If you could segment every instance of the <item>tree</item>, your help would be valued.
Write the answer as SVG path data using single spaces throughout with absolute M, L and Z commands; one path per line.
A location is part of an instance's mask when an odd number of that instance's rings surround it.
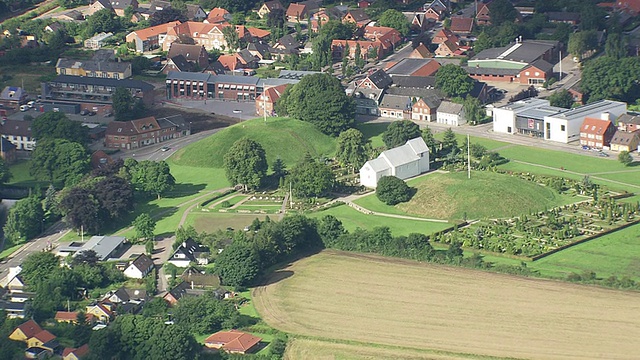
M 633 158 L 632 157 L 628 151 L 621 151 L 618 156 L 618 159 L 623 165 L 628 166 L 633 162 Z
M 224 285 L 236 287 L 245 286 L 251 283 L 257 275 L 260 269 L 258 255 L 248 246 L 238 242 L 234 242 L 225 249 L 221 253 L 216 260 L 216 273 L 220 276 L 221 281 Z
M 359 67 L 361 70 L 365 65 L 365 61 L 363 57 L 362 56 L 362 52 L 361 47 L 359 43 L 356 43 L 356 45 L 354 53 L 354 59 L 355 65 Z
M 267 16 L 267 18 L 266 25 L 270 28 L 275 28 L 280 29 L 284 28 L 285 22 L 286 24 L 285 10 L 283 9 L 277 8 L 279 9 L 274 9 L 269 12 Z
M 286 166 L 282 160 L 282 159 L 278 157 L 273 163 L 271 167 L 273 174 L 274 177 L 278 182 L 286 176 L 287 172 Z
M 11 179 L 12 175 L 2 158 L 0 158 L 0 184 L 4 184 L 5 183 Z
M 52 182 L 62 182 L 66 185 L 71 185 L 76 183 L 89 171 L 89 157 L 83 145 L 66 140 L 58 139 L 46 139 L 39 141 L 32 154 L 31 173 L 37 179 Z
M 147 255 L 151 256 L 153 253 L 155 245 L 154 244 L 153 240 L 150 239 L 145 242 L 145 251 Z
M 436 86 L 448 96 L 450 97 L 463 96 L 470 92 L 473 88 L 474 81 L 467 73 L 464 69 L 457 65 L 451 64 L 446 64 L 440 68 L 436 74 Z
M 136 233 L 136 239 L 142 239 L 153 240 L 155 236 L 154 233 L 156 225 L 156 221 L 151 218 L 147 213 L 140 214 L 134 221 L 133 223 Z
M 467 96 L 464 101 L 463 104 L 464 113 L 467 120 L 470 124 L 475 125 L 484 119 L 485 115 L 484 110 L 480 102 L 477 98 L 471 96 Z
M 112 105 L 114 112 L 114 119 L 117 121 L 125 121 L 133 119 L 140 115 L 140 110 L 138 110 L 139 106 L 135 106 L 139 100 L 134 99 L 131 93 L 128 89 L 121 87 L 117 87 L 112 97 Z
M 150 26 L 155 26 L 166 23 L 176 21 L 184 22 L 188 20 L 184 13 L 181 11 L 172 7 L 171 7 L 158 11 L 153 12 L 149 19 Z
M 341 221 L 332 215 L 325 215 L 320 221 L 317 228 L 318 235 L 319 235 L 321 240 L 326 247 L 331 247 L 338 239 L 342 235 L 347 234 Z
M 573 97 L 566 89 L 562 89 L 551 94 L 548 98 L 551 106 L 566 108 L 568 109 L 571 108 L 574 102 Z
M 422 137 L 429 150 L 430 154 L 434 155 L 437 151 L 436 152 L 438 142 L 437 141 L 433 135 L 433 134 L 431 130 L 427 125 L 422 131 Z
M 268 166 L 264 149 L 258 142 L 247 138 L 242 138 L 234 143 L 224 157 L 224 165 L 226 176 L 230 183 L 234 185 L 239 184 L 243 184 L 245 188 L 257 189 L 261 186 L 262 182 L 265 177 Z
M 569 38 L 568 46 L 568 50 L 572 55 L 581 61 L 586 52 L 597 49 L 597 32 L 593 30 L 588 31 L 583 31 L 572 33 Z
M 33 195 L 18 201 L 9 211 L 6 222 L 3 229 L 6 240 L 11 244 L 16 245 L 24 242 L 33 238 L 41 232 L 44 219 L 44 212 L 39 198 Z
M 367 151 L 369 146 L 370 146 L 368 142 L 360 131 L 356 129 L 349 129 L 340 133 L 337 142 L 336 159 L 344 165 L 350 166 L 355 170 L 360 168 L 367 160 Z
M 127 159 L 123 168 L 126 174 L 125 178 L 129 179 L 136 190 L 156 195 L 159 200 L 162 194 L 172 189 L 175 185 L 175 179 L 171 173 L 168 164 L 164 161 L 157 162 L 146 160 L 138 162 L 132 159 Z
M 476 159 L 481 159 L 487 152 L 487 148 L 479 144 L 471 144 L 469 148 L 470 148 L 470 155 Z
M 103 32 L 107 32 L 117 33 L 122 27 L 118 16 L 114 13 L 112 9 L 102 9 L 89 16 L 86 20 L 85 30 L 83 32 L 83 38 L 89 38 L 95 34 Z
M 619 33 L 609 33 L 606 40 L 605 45 L 605 55 L 613 59 L 620 59 L 627 56 L 628 54 L 626 42 L 622 35 Z
M 457 140 L 455 134 L 451 129 L 452 128 L 449 128 L 445 131 L 444 136 L 442 142 L 442 149 L 447 153 L 457 153 L 458 149 L 458 145 Z
M 395 205 L 399 203 L 409 201 L 412 196 L 412 190 L 404 181 L 397 177 L 393 176 L 383 176 L 378 181 L 376 189 L 376 197 L 381 201 L 388 205 Z
M 334 40 L 347 40 L 352 38 L 356 28 L 355 24 L 348 22 L 344 23 L 338 20 L 330 20 L 323 24 L 319 32 L 319 36 L 326 37 L 330 43 Z
M 331 52 L 331 45 L 332 41 L 327 35 L 321 34 L 313 38 L 312 48 L 313 52 L 312 53 L 311 61 L 313 69 L 318 70 L 322 70 L 322 68 L 331 64 L 332 55 Z
M 99 181 L 96 185 L 94 190 L 96 199 L 98 200 L 102 208 L 109 213 L 110 218 L 115 219 L 121 218 L 123 216 L 133 209 L 133 190 L 129 182 L 122 178 L 115 176 L 109 176 Z
M 505 23 L 513 23 L 516 19 L 518 15 L 517 11 L 509 0 L 495 0 L 489 4 L 489 7 L 491 23 L 494 26 L 499 26 Z
M 633 103 L 640 97 L 640 58 L 636 57 L 628 57 L 617 60 L 605 56 L 601 56 L 586 62 L 582 75 L 581 86 L 588 98 L 588 102 L 591 102 L 603 99 L 608 99 Z
M 59 260 L 57 256 L 50 252 L 36 252 L 27 256 L 21 265 L 22 269 L 20 275 L 27 285 L 35 285 L 38 280 L 45 279 L 49 277 L 51 273 L 59 267 Z
M 64 113 L 60 112 L 46 112 L 35 119 L 31 124 L 32 136 L 40 141 L 47 139 L 63 139 L 85 145 L 89 140 L 88 133 L 88 128 L 79 122 L 68 119 Z
M 85 264 L 93 267 L 98 263 L 99 259 L 95 251 L 93 250 L 85 250 L 75 254 L 71 263 L 73 266 L 77 266 Z
M 92 193 L 91 190 L 79 187 L 75 187 L 70 190 L 66 194 L 61 200 L 59 206 L 61 212 L 67 222 L 76 229 L 84 229 L 84 231 L 96 233 L 101 229 L 105 218 L 102 216 L 99 202 Z
M 303 77 L 299 83 L 289 87 L 291 90 L 286 99 L 287 109 L 287 113 L 292 117 L 312 123 L 321 131 L 326 134 L 336 136 L 341 132 L 345 130 L 353 124 L 355 120 L 355 103 L 353 98 L 346 95 L 338 79 L 328 74 L 314 74 Z
M 395 121 L 390 124 L 385 131 L 382 136 L 383 141 L 388 149 L 394 148 L 404 144 L 411 139 L 416 138 L 421 136 L 421 132 L 418 125 L 412 121 L 406 120 L 399 121 Z
M 224 36 L 225 42 L 226 40 L 228 50 L 233 52 L 240 48 L 241 43 L 237 32 L 234 26 L 228 26 L 221 29 Z
M 406 16 L 402 12 L 392 9 L 387 10 L 379 17 L 378 21 L 378 25 L 392 28 L 398 31 L 403 36 L 407 36 L 410 31 L 410 24 Z
M 315 161 L 308 153 L 303 160 L 293 168 L 287 178 L 287 182 L 292 184 L 294 195 L 305 198 L 322 196 L 332 189 L 334 181 L 334 176 L 330 168 L 326 165 Z

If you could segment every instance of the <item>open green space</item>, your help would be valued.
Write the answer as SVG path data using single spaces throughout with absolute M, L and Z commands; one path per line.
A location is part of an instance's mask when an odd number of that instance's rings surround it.
M 0 90 L 7 86 L 23 87 L 28 92 L 31 94 L 39 94 L 41 91 L 41 83 L 55 77 L 56 73 L 55 68 L 51 66 L 33 65 L 13 65 L 0 67 Z M 35 115 L 31 113 L 25 113 L 33 116 Z
M 219 201 L 221 202 L 211 208 L 215 211 L 216 211 L 223 208 L 223 203 L 228 203 L 224 208 L 228 208 L 233 206 L 243 200 L 248 198 L 248 196 L 244 195 L 235 195 L 234 193 L 234 195 L 221 199 L 215 201 L 214 203 Z
M 484 146 L 487 150 L 491 150 L 500 149 L 509 146 L 513 146 L 512 144 L 500 141 L 487 138 L 481 137 L 470 136 L 470 140 L 471 144 L 478 144 Z M 456 138 L 459 146 L 466 144 L 467 136 L 465 135 L 456 133 Z M 434 138 L 441 141 L 444 137 L 444 131 L 434 134 Z M 502 154 L 502 151 L 497 151 L 501 154 Z M 452 129 L 455 133 L 456 129 Z
M 356 128 L 361 131 L 367 140 L 371 141 L 372 147 L 376 148 L 385 146 L 382 138 L 382 134 L 388 128 L 389 123 L 357 123 Z
M 527 181 L 514 176 L 484 171 L 473 171 L 469 180 L 466 172 L 434 173 L 409 181 L 410 186 L 416 188 L 417 192 L 409 202 L 399 204 L 392 207 L 380 202 L 374 194 L 359 199 L 354 202 L 372 211 L 391 213 L 401 213 L 437 219 L 461 219 L 498 218 L 519 215 L 525 212 L 549 208 L 578 201 L 583 199 L 565 195 L 560 195 L 553 190 L 531 181 Z
M 46 182 L 38 181 L 30 174 L 31 160 L 18 160 L 17 162 L 9 166 L 9 170 L 12 176 L 8 183 L 10 185 L 18 186 L 23 187 L 28 187 L 47 186 Z
M 204 232 L 212 233 L 220 230 L 224 230 L 228 228 L 232 228 L 236 230 L 241 230 L 252 223 L 255 218 L 262 220 L 267 216 L 263 214 L 252 214 L 230 213 L 210 213 L 192 212 L 186 217 L 185 227 L 191 225 L 199 232 L 206 231 Z
M 335 139 L 322 133 L 309 123 L 287 118 L 269 118 L 266 123 L 261 119 L 256 119 L 243 122 L 224 129 L 207 138 L 192 144 L 178 151 L 172 158 L 173 164 L 203 168 L 222 168 L 224 156 L 235 141 L 245 137 L 249 138 L 260 143 L 265 150 L 269 165 L 277 158 L 282 159 L 287 165 L 292 166 L 301 160 L 306 153 L 310 153 L 313 157 L 332 156 L 335 151 Z
M 558 169 L 563 168 L 567 170 L 582 173 L 591 173 L 625 170 L 629 169 L 617 161 L 588 155 L 582 155 L 560 151 L 536 148 L 525 146 L 512 146 L 499 151 L 500 155 L 511 160 L 516 160 L 553 167 Z
M 308 214 L 309 217 L 317 218 L 321 218 L 327 215 L 332 215 L 339 219 L 343 224 L 344 228 L 349 231 L 353 231 L 357 228 L 366 229 L 371 229 L 375 227 L 389 227 L 394 236 L 407 235 L 411 233 L 416 233 L 431 234 L 453 226 L 449 223 L 422 221 L 381 216 L 366 214 L 360 212 L 346 205 L 342 205 L 336 207 Z
M 590 271 L 595 272 L 599 278 L 606 278 L 614 275 L 620 278 L 626 276 L 640 282 L 640 242 L 638 236 L 640 225 L 635 225 L 610 234 L 572 247 L 530 263 L 529 267 L 540 272 L 544 276 L 563 278 L 572 273 L 581 274 Z

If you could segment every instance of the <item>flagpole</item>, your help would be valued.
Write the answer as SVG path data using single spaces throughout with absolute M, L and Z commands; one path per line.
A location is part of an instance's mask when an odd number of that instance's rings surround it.
M 468 143 L 467 141 L 468 149 L 468 179 L 470 179 L 471 168 L 470 159 L 470 138 L 469 133 L 467 137 Z

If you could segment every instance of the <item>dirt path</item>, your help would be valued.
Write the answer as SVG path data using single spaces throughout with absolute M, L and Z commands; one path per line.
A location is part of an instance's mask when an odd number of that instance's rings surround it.
M 390 346 L 399 347 L 398 358 L 403 358 L 401 350 L 440 351 L 451 354 L 544 359 L 635 359 L 640 350 L 640 294 L 539 279 L 533 279 L 382 257 L 374 255 L 324 251 L 274 273 L 266 285 L 253 290 L 254 303 L 263 320 L 277 329 L 308 338 L 330 342 L 365 344 L 373 348 Z

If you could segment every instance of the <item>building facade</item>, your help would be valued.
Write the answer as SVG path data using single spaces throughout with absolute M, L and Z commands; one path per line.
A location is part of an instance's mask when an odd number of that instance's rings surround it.
M 191 131 L 190 126 L 181 115 L 168 116 L 170 117 L 160 118 L 150 117 L 124 122 L 109 122 L 105 137 L 105 147 L 115 149 L 134 149 L 163 142 L 168 140 L 182 137 L 190 135 Z

